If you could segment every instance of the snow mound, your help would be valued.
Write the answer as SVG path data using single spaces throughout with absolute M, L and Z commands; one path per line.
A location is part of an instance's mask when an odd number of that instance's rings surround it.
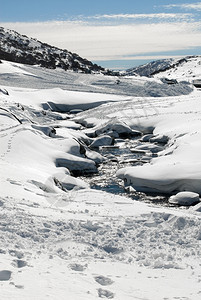
M 108 121 L 103 122 L 99 125 L 96 126 L 92 129 L 86 130 L 85 132 L 88 136 L 93 137 L 101 136 L 101 135 L 105 134 L 115 138 L 120 137 L 124 137 L 122 138 L 136 136 L 142 135 L 140 134 L 142 133 L 136 130 L 133 130 L 125 123 L 115 118 Z
M 163 193 L 170 194 L 181 191 L 188 191 L 195 192 L 201 194 L 201 174 L 192 174 L 192 170 L 193 166 L 185 164 L 180 165 L 150 164 L 145 164 L 147 165 L 132 167 L 128 167 L 120 169 L 117 173 L 117 177 L 123 179 L 126 186 L 132 186 L 136 191 L 145 192 Z
M 107 135 L 103 135 L 105 136 L 101 136 L 95 139 L 94 140 L 90 145 L 91 148 L 95 148 L 108 145 L 112 145 L 113 144 L 113 140 L 111 136 Z
M 199 194 L 191 192 L 186 191 L 184 192 L 180 192 L 175 195 L 171 196 L 168 201 L 170 202 L 168 203 L 174 204 L 188 206 L 192 205 L 200 201 Z

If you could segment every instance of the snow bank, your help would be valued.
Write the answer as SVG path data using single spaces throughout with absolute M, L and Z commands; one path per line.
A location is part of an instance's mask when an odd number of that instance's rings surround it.
M 113 140 L 111 136 L 107 135 L 103 135 L 103 136 L 98 137 L 94 139 L 94 141 L 90 144 L 90 148 L 95 148 L 108 145 L 112 145 L 113 144 Z
M 196 165 L 182 163 L 177 165 L 171 164 L 146 164 L 146 165 L 120 169 L 117 173 L 118 177 L 124 180 L 126 186 L 132 185 L 131 186 L 138 191 L 151 192 L 158 193 L 165 193 L 169 194 L 180 191 L 187 191 L 196 192 L 201 194 L 201 172 L 196 172 L 194 171 L 201 167 L 201 164 L 194 164 Z
M 172 204 L 176 204 L 180 205 L 189 206 L 193 204 L 198 203 L 200 201 L 199 194 L 190 192 L 180 192 L 175 195 L 171 196 L 168 201 Z
M 103 135 L 108 135 L 114 138 L 123 137 L 127 137 L 138 136 L 142 134 L 140 132 L 136 130 L 132 130 L 127 124 L 115 118 L 114 118 L 107 121 L 101 121 L 101 123 L 91 129 L 89 129 L 85 130 L 85 133 L 90 137 L 95 137 Z M 79 118 L 79 122 L 81 121 Z
M 140 191 L 145 191 L 165 193 L 174 193 L 178 191 L 189 191 L 201 194 L 200 181 L 201 183 L 201 167 L 199 162 L 201 161 L 201 136 L 200 123 L 201 105 L 199 92 L 194 92 L 189 96 L 171 97 L 162 99 L 158 98 L 153 99 L 149 98 L 134 98 L 128 101 L 106 104 L 94 109 L 79 114 L 75 119 L 81 123 L 85 120 L 92 120 L 96 125 L 92 128 L 85 130 L 85 133 L 91 137 L 103 134 L 108 134 L 116 138 L 119 134 L 118 129 L 115 133 L 116 127 L 123 128 L 127 136 L 135 130 L 145 133 L 151 133 L 145 139 L 141 138 L 142 145 L 134 145 L 132 150 L 144 152 L 148 156 L 152 158 L 150 164 L 123 169 L 117 172 L 118 177 L 127 181 L 127 185 L 131 185 L 136 189 Z M 122 124 L 119 127 L 115 125 Z
M 80 92 L 63 90 L 59 88 L 45 89 L 41 90 L 37 89 L 17 88 L 9 87 L 5 87 L 9 92 L 10 98 L 10 102 L 16 103 L 20 103 L 22 105 L 29 105 L 37 109 L 41 109 L 54 111 L 59 112 L 69 112 L 74 109 L 79 109 L 84 110 L 99 106 L 101 104 L 113 101 L 117 101 L 125 99 L 127 97 L 123 96 L 113 95 L 96 93 Z

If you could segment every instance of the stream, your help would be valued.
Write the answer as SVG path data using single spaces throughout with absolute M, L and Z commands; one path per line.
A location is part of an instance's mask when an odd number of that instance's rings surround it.
M 116 177 L 116 173 L 120 168 L 136 166 L 137 165 L 142 165 L 149 162 L 152 158 L 158 154 L 151 153 L 147 154 L 147 152 L 143 151 L 133 151 L 134 147 L 140 144 L 145 146 L 150 143 L 145 143 L 141 142 L 139 137 L 137 138 L 123 140 L 119 139 L 115 140 L 114 146 L 105 146 L 101 147 L 96 151 L 100 153 L 106 159 L 103 163 L 99 165 L 97 174 L 86 175 L 81 177 L 84 181 L 88 183 L 92 189 L 100 190 L 105 191 L 112 194 L 116 194 L 124 196 L 131 198 L 135 200 L 143 201 L 147 203 L 153 203 L 165 206 L 171 206 L 168 202 L 168 196 L 163 194 L 158 194 L 138 192 L 129 190 L 124 188 L 124 182 L 120 179 Z

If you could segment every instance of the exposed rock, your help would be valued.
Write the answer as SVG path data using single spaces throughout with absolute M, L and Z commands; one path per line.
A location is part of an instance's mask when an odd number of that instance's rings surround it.
M 163 135 L 156 135 L 158 136 L 154 136 L 150 138 L 150 142 L 155 143 L 159 143 L 166 144 L 168 142 L 169 138 L 167 136 Z
M 18 33 L 12 30 L 5 29 L 2 27 L 0 27 L 0 37 L 1 41 L 0 48 L 0 59 L 20 63 L 32 65 L 39 65 L 43 67 L 51 69 L 60 68 L 66 70 L 71 69 L 69 70 L 79 71 L 85 73 L 99 72 L 104 73 L 108 73 L 104 69 L 96 64 L 94 64 L 86 59 L 82 58 L 78 55 L 65 50 L 60 49 L 41 42 L 37 40 Z
M 117 137 L 117 133 L 120 138 L 127 138 L 141 135 L 141 132 L 136 130 L 132 130 L 127 124 L 118 120 L 114 119 L 115 120 L 109 120 L 109 121 L 94 128 L 94 130 L 90 132 L 90 136 L 95 136 L 93 137 L 99 136 L 105 134 L 109 135 L 113 137 Z M 113 134 L 113 135 L 111 134 L 112 132 Z M 88 136 L 88 133 L 87 134 Z
M 147 134 L 143 136 L 142 137 L 140 140 L 142 142 L 149 142 L 150 140 L 153 136 L 153 134 Z

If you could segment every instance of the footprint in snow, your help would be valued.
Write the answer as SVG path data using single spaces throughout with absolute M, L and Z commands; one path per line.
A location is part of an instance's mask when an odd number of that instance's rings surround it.
M 85 270 L 86 266 L 81 265 L 76 263 L 73 264 L 72 265 L 71 263 L 70 268 L 75 271 L 82 272 Z
M 102 276 L 103 275 L 98 275 L 100 276 L 95 276 L 94 278 L 96 282 L 103 286 L 105 286 L 110 285 L 114 283 L 110 278 Z
M 18 268 L 22 268 L 26 266 L 27 266 L 27 262 L 23 260 L 19 259 L 15 260 L 14 260 L 12 264 L 13 266 Z
M 110 292 L 111 291 L 105 290 L 100 288 L 99 290 L 98 288 L 98 296 L 101 298 L 113 299 L 114 297 L 114 293 Z
M 4 270 L 0 271 L 0 281 L 6 281 L 10 280 L 11 276 L 11 271 L 7 270 Z

